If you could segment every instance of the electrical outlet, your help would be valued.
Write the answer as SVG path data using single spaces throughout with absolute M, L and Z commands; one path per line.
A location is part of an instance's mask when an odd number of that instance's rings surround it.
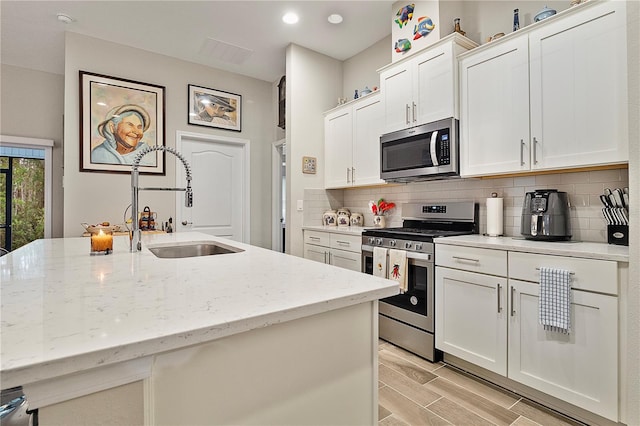
M 303 211 L 303 200 L 297 200 L 297 211 Z

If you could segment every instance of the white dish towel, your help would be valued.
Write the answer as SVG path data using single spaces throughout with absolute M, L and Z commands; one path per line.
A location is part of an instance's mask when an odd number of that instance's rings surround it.
M 566 270 L 542 267 L 540 268 L 539 323 L 543 326 L 545 330 L 568 334 L 571 328 L 571 273 Z
M 405 293 L 408 289 L 407 276 L 407 258 L 406 256 L 407 252 L 403 250 L 399 250 L 389 249 L 389 263 L 388 278 L 394 280 L 398 282 L 400 287 L 401 293 Z
M 378 277 L 387 278 L 387 255 L 388 251 L 386 248 L 378 247 L 373 247 L 373 275 Z

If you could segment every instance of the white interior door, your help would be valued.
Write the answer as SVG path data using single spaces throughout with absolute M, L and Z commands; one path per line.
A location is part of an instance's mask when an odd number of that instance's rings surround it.
M 183 132 L 177 132 L 176 143 L 178 151 L 182 153 L 191 166 L 192 172 L 193 206 L 187 209 L 184 204 L 184 194 L 178 193 L 176 203 L 176 219 L 175 230 L 180 231 L 197 231 L 242 242 L 249 243 L 249 140 Z M 185 171 L 178 160 L 176 177 L 178 186 L 183 186 L 185 181 Z

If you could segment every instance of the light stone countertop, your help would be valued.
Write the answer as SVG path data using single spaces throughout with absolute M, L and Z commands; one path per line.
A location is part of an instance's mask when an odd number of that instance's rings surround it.
M 343 227 L 337 226 L 310 225 L 306 226 L 303 226 L 303 230 L 310 230 L 322 232 L 326 232 L 343 234 L 350 235 L 361 235 L 364 230 L 372 227 L 365 227 L 347 226 Z
M 130 254 L 128 236 L 114 237 L 114 251 L 111 255 L 91 256 L 89 238 L 42 239 L 34 242 L 0 258 L 1 324 L 0 382 L 3 389 L 168 351 L 267 326 L 390 296 L 398 293 L 396 282 L 200 233 L 143 235 L 143 251 Z M 246 250 L 240 253 L 177 259 L 159 259 L 148 250 L 149 245 L 170 242 L 185 242 L 197 240 L 216 241 Z
M 507 237 L 492 237 L 479 235 L 469 235 L 438 238 L 434 239 L 435 244 L 443 244 L 503 250 L 574 257 L 605 260 L 610 260 L 629 263 L 629 249 L 627 246 L 611 245 L 605 243 L 569 241 L 567 242 L 547 242 L 526 240 L 521 238 Z

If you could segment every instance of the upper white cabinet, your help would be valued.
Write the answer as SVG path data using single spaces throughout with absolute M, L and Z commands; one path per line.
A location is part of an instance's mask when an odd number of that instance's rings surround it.
M 380 84 L 384 109 L 384 123 L 383 134 L 451 117 L 458 118 L 457 98 L 458 74 L 457 55 L 477 46 L 473 41 L 455 33 L 448 36 L 421 52 L 409 57 L 403 61 L 397 62 L 380 70 Z
M 625 2 L 613 1 L 584 5 L 506 37 L 460 58 L 461 82 L 461 176 L 476 176 L 539 170 L 550 170 L 623 163 L 628 161 L 626 18 Z
M 382 132 L 382 109 L 380 93 L 373 93 L 363 98 L 328 113 L 325 117 L 325 188 L 339 188 L 379 184 L 385 183 L 380 177 L 380 154 L 379 139 Z

